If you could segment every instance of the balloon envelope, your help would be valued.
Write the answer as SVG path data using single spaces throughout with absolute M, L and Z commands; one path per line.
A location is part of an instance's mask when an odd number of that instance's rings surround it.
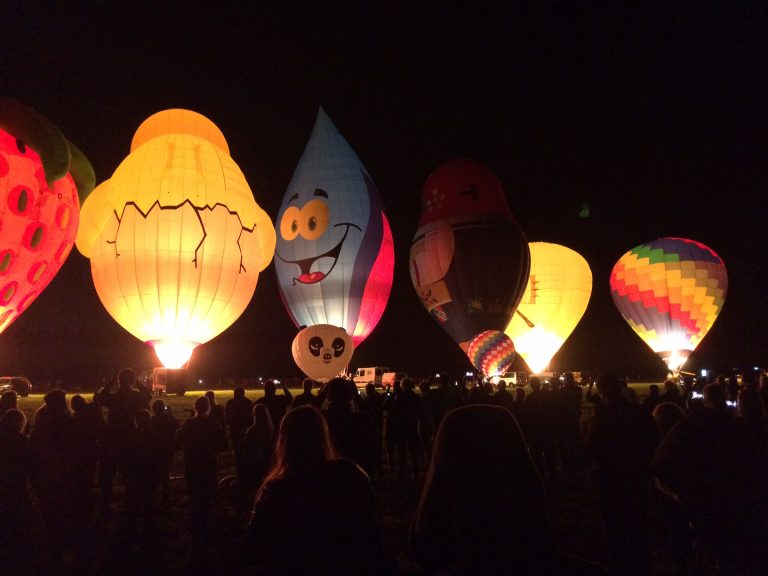
M 270 262 L 274 250 L 275 232 L 269 217 L 256 203 L 243 174 L 228 153 L 219 129 L 204 116 L 187 110 L 166 110 L 151 117 L 136 131 L 131 152 L 110 178 L 95 189 L 83 207 L 85 225 L 78 234 L 77 248 L 90 259 L 94 284 L 102 303 L 115 320 L 136 337 L 152 345 L 165 367 L 176 368 L 187 362 L 195 346 L 206 342 L 230 326 L 244 311 L 254 293 L 260 271 Z
M 509 366 L 513 363 L 515 356 L 515 347 L 511 339 L 503 331 L 489 330 L 478 334 L 469 344 L 467 351 L 467 355 L 475 368 L 488 378 L 504 374 Z
M 86 194 L 91 190 L 84 188 L 71 164 L 73 149 L 58 129 L 31 109 L 9 98 L 0 98 L 0 333 L 9 327 L 29 306 L 51 281 L 66 260 L 74 243 L 79 221 L 79 192 Z M 80 155 L 81 164 L 93 173 L 86 159 Z
M 343 329 L 328 324 L 319 324 L 302 329 L 295 337 L 292 344 L 292 355 L 297 366 L 310 378 L 319 382 L 326 382 L 341 373 L 349 363 L 353 354 L 354 346 L 350 337 Z
M 531 257 L 530 275 L 522 298 L 505 331 L 515 344 L 515 349 L 535 374 L 544 369 L 575 328 L 586 310 L 592 290 L 592 273 L 585 259 L 576 252 L 564 246 L 542 242 L 531 242 L 529 246 Z
M 632 328 L 652 350 L 661 356 L 670 370 L 678 371 L 712 326 L 724 304 L 728 281 L 726 269 L 722 260 L 712 249 L 696 241 L 682 238 L 664 237 L 636 247 L 623 255 L 615 265 L 610 276 L 611 295 L 619 311 Z
M 324 111 L 320 109 L 313 131 L 285 194 L 278 216 L 278 231 L 275 264 L 280 292 L 288 313 L 297 326 L 328 324 L 344 328 L 357 346 L 372 332 L 384 311 L 391 290 L 394 266 L 394 248 L 391 230 L 377 189 L 361 162 Z
M 503 331 L 522 296 L 528 277 L 530 258 L 528 246 L 525 236 L 509 210 L 501 185 L 491 170 L 478 162 L 463 159 L 450 161 L 438 167 L 428 178 L 423 188 L 419 226 L 411 246 L 410 257 L 410 270 L 412 282 L 424 306 L 432 316 L 466 352 L 471 341 L 479 334 L 487 330 Z

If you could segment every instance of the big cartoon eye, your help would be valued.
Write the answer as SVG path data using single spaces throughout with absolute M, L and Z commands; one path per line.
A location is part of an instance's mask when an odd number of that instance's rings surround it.
M 309 349 L 310 353 L 314 356 L 319 356 L 321 350 L 323 346 L 323 342 L 321 338 L 316 336 L 309 339 Z
M 304 238 L 308 240 L 315 240 L 322 236 L 328 226 L 329 220 L 328 204 L 323 200 L 319 199 L 309 201 L 301 210 L 303 218 L 299 219 L 299 234 Z
M 286 210 L 280 222 L 280 233 L 283 239 L 287 241 L 291 241 L 295 239 L 298 234 L 300 225 L 299 223 L 302 215 L 300 210 L 294 206 L 289 206 Z
M 335 338 L 333 341 L 332 346 L 334 353 L 334 357 L 338 358 L 344 353 L 345 347 L 345 341 L 341 338 Z

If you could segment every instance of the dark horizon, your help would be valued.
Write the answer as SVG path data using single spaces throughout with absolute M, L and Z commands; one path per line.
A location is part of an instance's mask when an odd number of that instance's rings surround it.
M 54 6 L 43 9 L 18 3 L 0 24 L 6 95 L 37 108 L 91 159 L 99 183 L 109 177 L 127 153 L 134 131 L 146 117 L 168 107 L 190 108 L 209 117 L 222 131 L 259 204 L 273 219 L 310 133 L 318 107 L 322 105 L 374 179 L 387 210 L 395 241 L 395 278 L 390 302 L 377 328 L 355 353 L 350 367 L 384 365 L 416 375 L 469 370 L 469 361 L 422 307 L 408 277 L 408 252 L 416 227 L 422 185 L 433 168 L 452 157 L 471 157 L 488 165 L 502 181 L 510 207 L 530 241 L 558 242 L 581 253 L 591 265 L 594 281 L 591 301 L 584 318 L 553 361 L 552 368 L 664 378 L 665 366 L 625 323 L 611 300 L 607 279 L 614 264 L 629 248 L 662 236 L 681 236 L 702 242 L 720 254 L 729 272 L 729 292 L 720 316 L 684 369 L 764 366 L 768 339 L 764 331 L 767 246 L 758 239 L 766 218 L 766 104 L 764 8 L 700 9 L 694 15 L 642 10 L 597 12 L 573 8 L 552 14 L 536 10 L 450 6 L 438 12 L 414 6 L 338 8 L 206 8 L 192 14 L 165 6 L 150 11 Z M 0 336 L 0 372 L 43 380 L 97 382 L 124 365 L 144 370 L 158 364 L 151 349 L 111 320 L 95 293 L 87 260 L 75 248 L 59 274 L 27 311 Z M 194 353 L 191 367 L 206 378 L 300 375 L 289 353 L 295 329 L 280 299 L 272 265 L 262 275 L 249 308 L 232 327 Z

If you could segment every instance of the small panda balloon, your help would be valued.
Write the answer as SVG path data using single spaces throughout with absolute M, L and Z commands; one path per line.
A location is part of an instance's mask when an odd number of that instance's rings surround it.
M 293 340 L 292 347 L 292 352 L 295 363 L 309 378 L 319 382 L 326 382 L 341 373 L 349 363 L 352 357 L 354 349 L 351 337 L 341 328 L 327 324 L 317 324 L 302 329 Z

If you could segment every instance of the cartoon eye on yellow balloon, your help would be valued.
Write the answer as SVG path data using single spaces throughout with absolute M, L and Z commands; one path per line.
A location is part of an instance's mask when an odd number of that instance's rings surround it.
M 77 247 L 90 261 L 95 288 L 106 309 L 118 323 L 139 339 L 152 345 L 164 366 L 171 368 L 182 367 L 189 359 L 194 348 L 224 331 L 242 314 L 253 295 L 259 274 L 272 260 L 276 239 L 273 224 L 265 212 L 258 206 L 242 173 L 232 158 L 222 133 L 211 121 L 196 112 L 175 109 L 157 113 L 141 124 L 134 137 L 130 152 L 109 179 L 97 187 L 83 205 L 83 225 L 78 232 Z

